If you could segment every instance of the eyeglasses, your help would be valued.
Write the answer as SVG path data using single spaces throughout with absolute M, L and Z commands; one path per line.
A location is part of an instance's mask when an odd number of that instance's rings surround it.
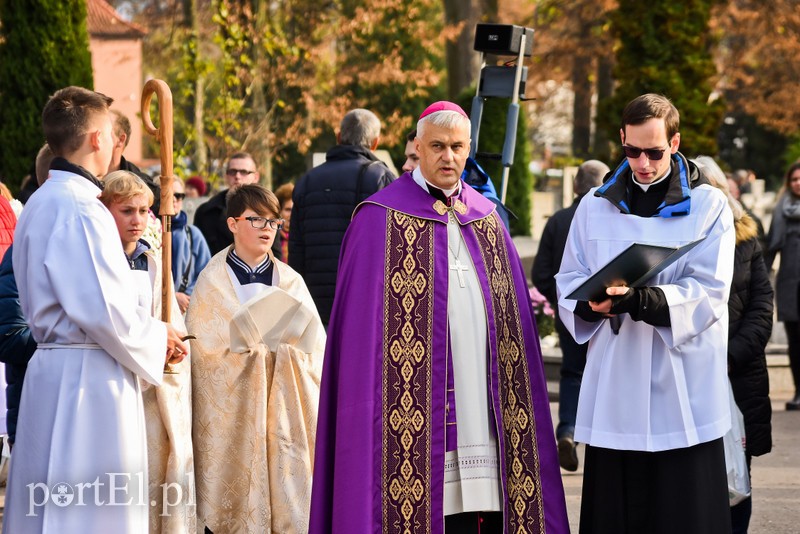
M 186 195 L 185 193 L 173 193 L 173 195 L 175 199 L 180 201 L 185 199 Z
M 228 168 L 226 171 L 226 175 L 231 176 L 235 176 L 241 174 L 239 175 L 247 176 L 251 175 L 255 173 L 255 171 L 251 170 L 240 169 Z
M 238 220 L 246 220 L 250 222 L 251 226 L 255 229 L 264 229 L 268 227 L 274 230 L 277 230 L 283 227 L 284 219 L 268 219 L 263 217 L 249 216 L 247 217 L 233 217 L 233 219 Z
M 647 158 L 654 161 L 662 159 L 667 149 L 660 149 L 652 148 L 644 149 L 633 146 L 625 145 L 621 146 L 626 157 L 634 159 L 638 159 L 643 151 Z M 668 144 L 666 148 L 670 148 Z

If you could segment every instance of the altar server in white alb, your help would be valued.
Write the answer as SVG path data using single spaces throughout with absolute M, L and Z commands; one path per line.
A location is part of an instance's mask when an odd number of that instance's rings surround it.
M 579 399 L 575 441 L 587 444 L 580 524 L 580 532 L 649 533 L 729 533 L 731 528 L 722 437 L 731 426 L 727 392 L 727 303 L 732 275 L 735 240 L 733 218 L 724 196 L 680 153 L 679 112 L 664 95 L 647 94 L 630 101 L 623 113 L 620 133 L 625 159 L 605 180 L 603 185 L 586 195 L 573 220 L 557 281 L 560 317 L 578 343 L 590 343 Z M 603 302 L 584 302 L 565 298 L 586 279 L 634 242 L 679 247 L 700 238 L 704 240 L 642 288 L 610 287 Z
M 109 112 L 110 97 L 81 88 L 69 87 L 55 92 L 44 108 L 42 119 L 45 137 L 55 156 L 46 182 L 30 199 L 16 229 L 13 260 L 23 313 L 39 346 L 27 367 L 5 505 L 3 532 L 35 533 L 40 532 L 67 533 L 148 532 L 147 465 L 144 416 L 139 378 L 157 385 L 161 382 L 165 360 L 180 361 L 187 348 L 176 329 L 150 316 L 150 310 L 140 305 L 112 215 L 98 199 L 102 184 L 96 179 L 107 171 L 113 145 Z

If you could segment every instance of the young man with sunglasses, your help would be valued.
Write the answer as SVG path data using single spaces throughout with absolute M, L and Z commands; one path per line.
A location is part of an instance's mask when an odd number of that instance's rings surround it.
M 212 256 L 228 246 L 233 242 L 233 236 L 228 228 L 227 219 L 227 202 L 226 198 L 229 192 L 241 185 L 258 183 L 260 178 L 256 163 L 251 155 L 246 152 L 237 152 L 230 157 L 225 167 L 225 180 L 227 188 L 221 191 L 199 206 L 195 214 L 193 223 L 204 235 Z
M 725 198 L 679 151 L 679 112 L 665 96 L 647 93 L 631 101 L 623 112 L 620 134 L 625 160 L 577 207 L 557 281 L 560 318 L 578 343 L 590 342 L 582 381 L 574 440 L 587 444 L 580 523 L 581 532 L 716 533 L 731 532 L 722 437 L 730 427 L 727 375 L 727 303 L 732 275 L 735 240 L 733 220 Z M 641 288 L 608 287 L 607 298 L 599 302 L 576 301 L 564 297 L 634 242 L 676 247 L 701 239 L 701 243 Z

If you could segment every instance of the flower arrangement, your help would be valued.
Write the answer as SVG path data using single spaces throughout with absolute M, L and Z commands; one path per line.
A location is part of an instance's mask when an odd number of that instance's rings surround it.
M 535 287 L 531 287 L 529 291 L 530 296 L 534 311 L 536 323 L 540 338 L 547 337 L 555 332 L 555 313 L 545 296 L 540 293 Z
M 142 236 L 142 238 L 151 246 L 151 250 L 156 251 L 160 251 L 162 240 L 162 226 L 160 220 L 154 215 L 152 211 L 149 211 L 148 221 L 147 226 Z

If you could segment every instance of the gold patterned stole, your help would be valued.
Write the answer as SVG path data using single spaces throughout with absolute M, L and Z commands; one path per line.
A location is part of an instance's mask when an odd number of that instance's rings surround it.
M 382 368 L 383 435 L 382 440 L 382 520 L 383 532 L 410 534 L 431 532 L 431 422 L 433 299 L 434 257 L 434 223 L 387 209 L 385 264 L 383 352 L 385 356 Z
M 508 532 L 519 533 L 545 532 L 545 528 L 540 461 L 536 433 L 530 377 L 520 315 L 520 306 L 509 259 L 508 244 L 503 235 L 497 217 L 489 216 L 472 224 L 479 246 L 483 264 L 489 285 L 493 315 L 489 320 L 494 322 L 497 343 L 490 347 L 497 362 L 500 408 L 499 414 L 501 418 L 503 463 L 505 471 L 504 493 L 508 503 L 506 523 L 509 527 Z

